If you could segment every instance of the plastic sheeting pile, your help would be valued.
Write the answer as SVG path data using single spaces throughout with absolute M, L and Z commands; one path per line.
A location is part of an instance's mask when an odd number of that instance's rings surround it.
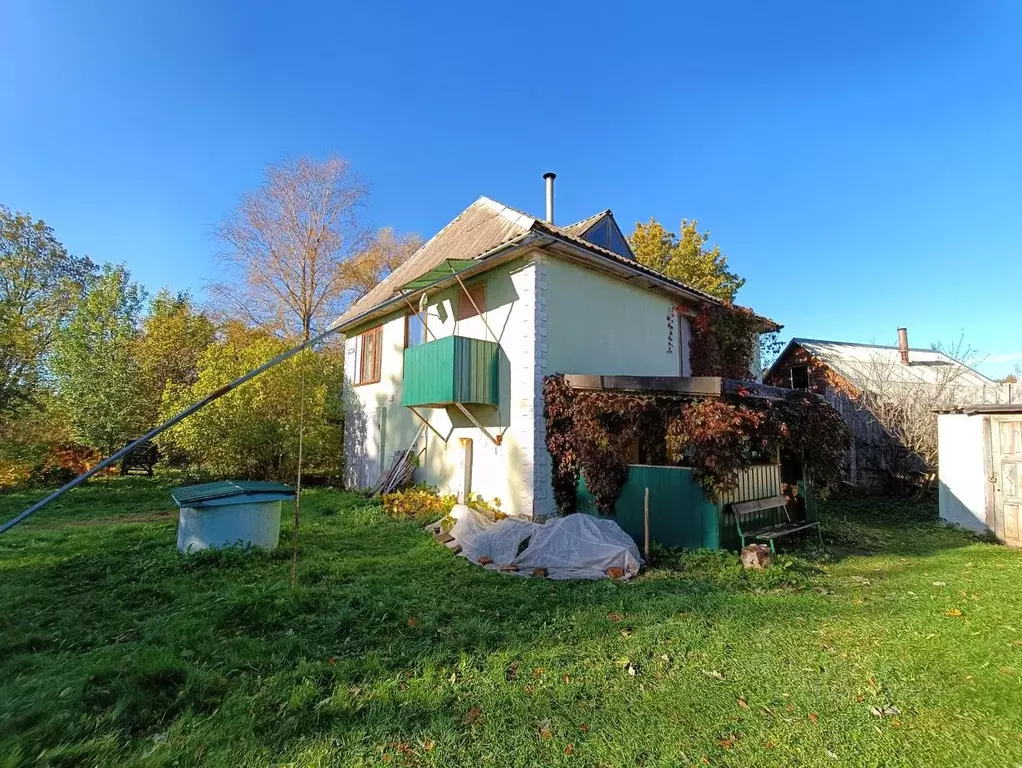
M 637 574 L 643 562 L 635 542 L 613 521 L 582 514 L 573 514 L 541 524 L 522 519 L 508 518 L 495 522 L 486 516 L 460 503 L 449 513 L 456 522 L 448 531 L 461 548 L 461 555 L 477 563 L 483 558 L 486 568 L 528 575 L 543 568 L 550 579 L 596 579 L 608 577 L 607 569 L 621 569 L 622 578 L 629 578 Z M 518 553 L 526 539 L 528 544 Z

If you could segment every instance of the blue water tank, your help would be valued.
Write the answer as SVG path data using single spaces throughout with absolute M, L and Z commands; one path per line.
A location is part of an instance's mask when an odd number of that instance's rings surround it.
M 277 483 L 256 481 L 220 481 L 211 483 L 179 487 L 172 490 L 172 497 L 179 508 L 178 551 L 185 553 L 194 552 L 210 547 L 218 548 L 236 546 L 245 548 L 256 546 L 273 551 L 279 544 L 281 501 L 294 499 L 296 491 L 288 486 Z

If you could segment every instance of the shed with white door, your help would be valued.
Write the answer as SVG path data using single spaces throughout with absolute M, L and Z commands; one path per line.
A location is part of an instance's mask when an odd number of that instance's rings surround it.
M 968 406 L 938 415 L 939 513 L 942 519 L 977 532 L 991 532 L 1006 545 L 1022 547 L 1022 404 L 988 404 Z

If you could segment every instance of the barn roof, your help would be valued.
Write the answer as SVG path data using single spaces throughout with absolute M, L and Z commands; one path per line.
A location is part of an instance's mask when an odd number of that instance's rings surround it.
M 909 348 L 909 365 L 902 364 L 898 347 L 803 338 L 795 337 L 791 341 L 768 371 L 767 377 L 793 345 L 798 345 L 854 385 L 859 386 L 879 367 L 888 375 L 906 383 L 937 383 L 945 379 L 950 366 L 956 366 L 962 370 L 956 384 L 979 387 L 996 383 L 973 369 L 954 360 L 944 353 L 933 349 Z

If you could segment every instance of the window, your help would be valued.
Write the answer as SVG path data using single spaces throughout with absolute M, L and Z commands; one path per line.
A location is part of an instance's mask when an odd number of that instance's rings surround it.
M 486 286 L 482 283 L 471 287 L 464 290 L 459 295 L 456 320 L 464 320 L 479 315 L 480 312 L 485 312 Z M 475 311 L 477 306 L 479 311 Z
M 809 390 L 810 387 L 808 365 L 801 365 L 799 366 L 793 366 L 790 370 L 791 384 L 791 388 L 795 390 Z
M 369 384 L 379 382 L 381 377 L 382 349 L 382 326 L 378 326 L 365 332 L 359 337 L 360 350 L 356 384 Z
M 406 314 L 405 321 L 405 338 L 404 345 L 405 349 L 422 344 L 425 340 L 425 328 L 420 315 L 415 313 Z

